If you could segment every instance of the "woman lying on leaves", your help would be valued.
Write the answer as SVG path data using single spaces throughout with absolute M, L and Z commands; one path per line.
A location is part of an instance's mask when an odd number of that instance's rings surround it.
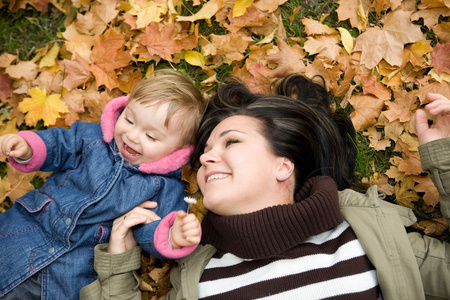
M 170 299 L 381 299 L 425 299 L 425 292 L 432 299 L 450 299 L 450 267 L 448 259 L 450 248 L 436 240 L 416 233 L 407 235 L 404 227 L 413 224 L 416 220 L 411 210 L 380 200 L 376 186 L 370 187 L 365 194 L 349 189 L 353 181 L 356 150 L 352 141 L 355 137 L 354 128 L 346 115 L 334 113 L 330 108 L 330 100 L 324 86 L 294 74 L 276 84 L 274 96 L 254 95 L 235 79 L 228 79 L 220 87 L 202 120 L 196 149 L 192 158 L 193 163 L 200 161 L 197 179 L 203 198 L 203 204 L 209 210 L 202 223 L 201 242 L 193 253 L 180 260 L 171 275 L 172 289 L 166 297 Z M 145 222 L 147 213 L 139 207 L 127 214 L 127 219 L 117 218 L 109 246 L 101 245 L 96 248 L 96 268 L 100 279 L 81 291 L 82 299 L 141 299 L 132 271 L 140 266 L 140 250 L 129 233 L 132 226 Z M 421 148 L 424 169 L 428 171 L 439 188 L 443 213 L 449 217 L 450 163 L 450 140 L 448 131 L 450 115 L 439 114 L 437 126 L 447 126 L 447 133 L 439 132 Z M 419 135 L 431 137 L 429 129 L 423 112 L 418 114 Z M 192 230 L 192 236 L 199 236 L 198 230 Z

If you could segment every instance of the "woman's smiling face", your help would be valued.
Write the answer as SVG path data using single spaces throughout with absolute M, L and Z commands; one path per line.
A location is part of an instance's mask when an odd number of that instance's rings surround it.
M 232 215 L 253 212 L 272 205 L 288 203 L 292 203 L 292 199 L 287 199 L 277 192 L 280 187 L 280 171 L 285 168 L 286 158 L 280 157 L 273 154 L 265 137 L 261 134 L 262 130 L 262 122 L 253 117 L 237 115 L 225 119 L 215 127 L 207 141 L 204 151 L 200 158 L 201 166 L 197 175 L 198 184 L 203 194 L 203 202 L 206 208 L 219 215 Z

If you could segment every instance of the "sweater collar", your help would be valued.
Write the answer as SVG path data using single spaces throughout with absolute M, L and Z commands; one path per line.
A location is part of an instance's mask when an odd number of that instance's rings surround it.
M 344 221 L 339 209 L 338 192 L 336 185 L 332 178 L 325 176 L 309 178 L 295 195 L 296 203 L 269 207 L 252 213 L 230 216 L 219 216 L 209 211 L 202 223 L 202 243 L 210 244 L 244 259 L 261 259 L 271 257 L 283 253 L 299 244 L 308 238 L 331 229 Z
M 180 169 L 183 165 L 187 164 L 193 151 L 193 145 L 185 148 L 177 150 L 170 154 L 156 161 L 148 163 L 143 163 L 138 166 L 138 169 L 142 172 L 150 174 L 165 174 Z M 103 135 L 103 140 L 108 143 L 113 142 L 114 136 L 115 125 L 119 116 L 126 106 L 128 100 L 128 96 L 121 96 L 110 101 L 104 108 L 101 118 L 101 127 Z

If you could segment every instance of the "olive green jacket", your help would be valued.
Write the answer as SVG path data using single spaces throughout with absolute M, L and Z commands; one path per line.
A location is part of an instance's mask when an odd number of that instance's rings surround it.
M 375 185 L 364 194 L 349 189 L 339 192 L 341 211 L 345 219 L 352 227 L 371 262 L 375 266 L 382 295 L 384 300 L 439 299 L 450 299 L 450 246 L 435 239 L 415 233 L 407 234 L 405 228 L 416 222 L 416 218 L 410 209 L 389 203 L 379 198 Z M 116 265 L 119 261 L 106 252 L 106 247 L 99 244 L 96 248 L 95 259 L 95 267 L 99 275 L 99 279 L 81 290 L 80 299 L 140 299 L 140 293 L 137 288 L 137 282 L 132 271 L 137 269 L 140 265 L 131 265 L 129 261 L 139 260 L 140 256 L 139 247 L 122 254 L 123 266 Z M 173 288 L 165 299 L 197 299 L 199 280 L 204 268 L 216 250 L 212 245 L 200 246 L 188 256 L 178 260 L 178 267 L 173 270 L 171 277 Z M 423 169 L 429 172 L 439 191 L 442 211 L 446 217 L 450 216 L 450 195 L 445 191 L 450 191 L 450 138 L 425 144 L 419 148 L 422 158 Z

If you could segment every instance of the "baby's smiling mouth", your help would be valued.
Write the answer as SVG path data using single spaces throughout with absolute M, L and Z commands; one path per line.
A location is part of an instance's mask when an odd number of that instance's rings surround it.
M 127 157 L 134 158 L 141 155 L 142 154 L 136 151 L 130 147 L 125 143 L 123 143 L 123 155 L 124 153 Z

